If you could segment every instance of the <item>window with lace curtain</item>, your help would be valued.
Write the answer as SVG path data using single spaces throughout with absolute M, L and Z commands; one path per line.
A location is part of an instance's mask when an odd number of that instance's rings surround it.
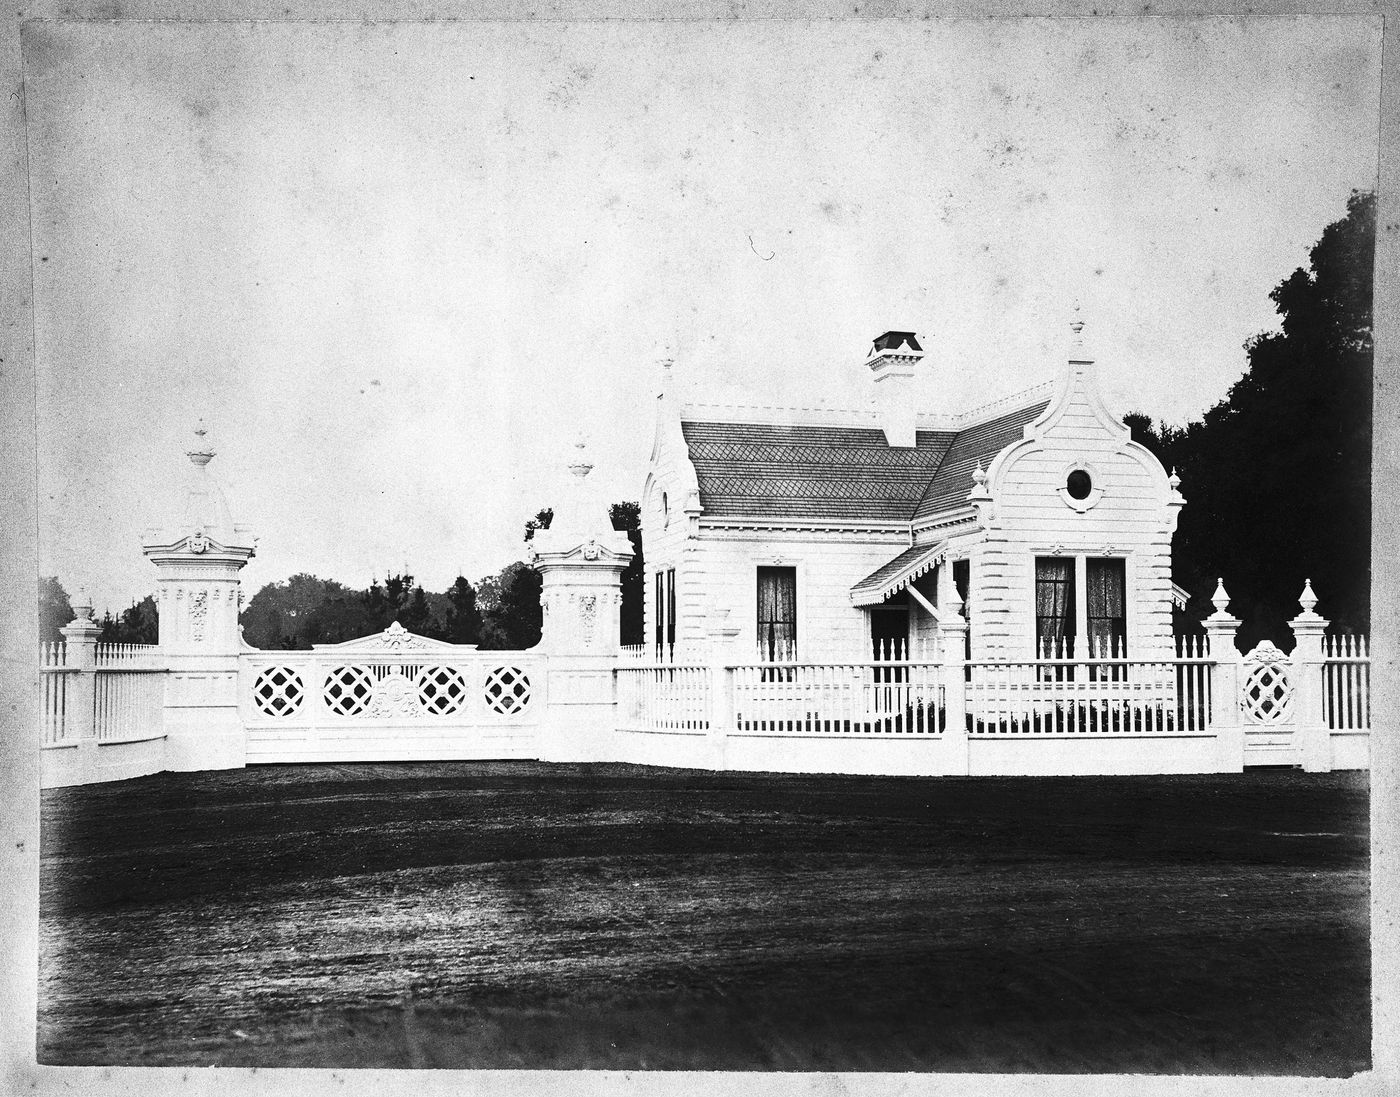
M 1075 562 L 1074 557 L 1037 557 L 1035 563 L 1036 651 L 1038 658 L 1073 658 L 1076 627 L 1075 598 Z
M 761 566 L 757 572 L 757 636 L 760 655 L 767 660 L 791 658 L 795 653 L 797 634 L 796 571 L 795 567 Z
M 1118 558 L 1091 558 L 1086 560 L 1086 619 L 1089 647 L 1087 654 L 1090 658 L 1126 658 L 1125 560 Z

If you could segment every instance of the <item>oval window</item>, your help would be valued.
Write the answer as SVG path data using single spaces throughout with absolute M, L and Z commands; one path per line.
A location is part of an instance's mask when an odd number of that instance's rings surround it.
M 1066 490 L 1070 497 L 1076 500 L 1084 500 L 1090 495 L 1093 486 L 1091 477 L 1088 472 L 1082 469 L 1076 469 L 1069 473 L 1066 482 Z

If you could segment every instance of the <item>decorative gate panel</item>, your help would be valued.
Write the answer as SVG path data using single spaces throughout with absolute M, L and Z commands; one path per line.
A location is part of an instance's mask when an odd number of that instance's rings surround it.
M 1301 759 L 1301 752 L 1294 733 L 1296 709 L 1295 699 L 1297 670 L 1288 656 L 1269 641 L 1262 641 L 1242 658 L 1240 666 L 1240 706 L 1245 724 L 1245 763 L 1257 765 L 1297 765 Z
M 529 652 L 479 652 L 472 646 L 449 644 L 412 634 L 396 623 L 382 633 L 340 644 L 315 646 L 311 651 L 243 651 L 240 663 L 240 709 L 248 735 L 248 762 L 463 759 L 535 757 L 535 731 L 544 704 L 545 660 Z

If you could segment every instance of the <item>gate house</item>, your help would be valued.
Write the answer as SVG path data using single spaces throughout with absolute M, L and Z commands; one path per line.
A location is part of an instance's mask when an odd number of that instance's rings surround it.
M 741 646 L 751 651 L 817 661 L 856 658 L 891 650 L 938 654 L 939 620 L 959 601 L 968 624 L 967 655 L 975 659 L 1092 655 L 1160 656 L 1172 652 L 1171 538 L 1183 500 L 1177 482 L 1104 403 L 1076 320 L 1073 349 L 1061 378 L 958 416 L 927 414 L 912 407 L 909 382 L 925 365 L 922 348 L 910 332 L 887 332 L 876 339 L 866 362 L 873 388 L 871 409 L 841 412 L 678 405 L 670 391 L 662 393 L 641 518 L 648 580 L 647 638 L 679 659 L 702 643 L 717 614 L 738 623 Z

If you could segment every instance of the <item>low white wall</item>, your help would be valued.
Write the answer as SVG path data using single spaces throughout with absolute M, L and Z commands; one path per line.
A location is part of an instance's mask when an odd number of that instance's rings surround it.
M 956 771 L 949 765 L 947 746 L 941 738 L 880 736 L 852 737 L 731 735 L 724 739 L 722 749 L 723 769 L 748 771 L 880 775 L 937 775 Z
M 248 730 L 246 759 L 249 764 L 331 761 L 403 761 L 533 759 L 540 757 L 535 728 L 481 729 L 467 731 L 412 724 L 387 728 L 373 725 L 278 729 L 259 726 Z
M 1350 731 L 1348 732 L 1334 732 L 1330 734 L 1331 756 L 1331 767 L 1335 770 L 1370 769 L 1370 733 L 1365 731 Z
M 723 768 L 715 740 L 706 732 L 663 732 L 618 730 L 611 736 L 609 757 L 596 760 L 670 767 L 718 770 Z
M 974 775 L 1107 775 L 1220 772 L 1220 766 L 1215 735 L 1173 736 L 1054 736 L 969 739 L 969 772 Z
M 166 769 L 166 737 L 162 735 L 148 739 L 114 742 L 99 742 L 93 738 L 43 747 L 40 756 L 40 788 L 53 788 L 126 779 L 158 773 Z

